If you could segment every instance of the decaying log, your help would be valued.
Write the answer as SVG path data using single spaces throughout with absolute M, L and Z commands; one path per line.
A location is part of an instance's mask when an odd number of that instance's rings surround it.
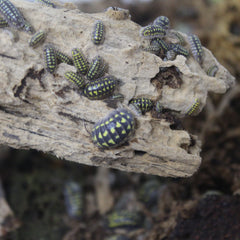
M 162 176 L 181 177 L 191 176 L 198 168 L 201 162 L 200 153 L 200 143 L 196 137 L 183 130 L 171 129 L 170 124 L 167 120 L 153 118 L 150 113 L 138 118 L 137 129 L 128 144 L 113 150 L 100 151 L 92 142 L 87 129 L 91 130 L 93 124 L 108 114 L 112 109 L 111 102 L 101 101 L 92 101 L 81 95 L 77 89 L 64 78 L 64 72 L 70 70 L 75 71 L 74 67 L 61 63 L 54 75 L 48 74 L 44 71 L 43 50 L 41 46 L 35 49 L 28 47 L 29 34 L 18 31 L 19 37 L 17 42 L 7 30 L 0 30 L 0 128 L 0 143 L 16 148 L 33 149 L 51 153 L 61 158 L 84 164 L 109 167 L 127 171 L 140 172 Z M 124 107 L 134 97 L 143 96 L 159 101 L 164 108 L 176 111 L 183 116 L 197 98 L 200 103 L 199 111 L 205 106 L 208 91 L 223 93 L 234 83 L 234 79 L 227 70 L 218 63 L 209 50 L 204 48 L 204 57 L 202 67 L 191 56 L 187 59 L 179 54 L 174 61 L 163 61 L 160 57 L 142 50 L 142 46 L 149 43 L 141 39 L 139 35 L 140 26 L 132 21 L 126 14 L 123 20 L 117 20 L 115 16 L 105 12 L 93 14 L 81 13 L 78 9 L 72 10 L 61 8 L 51 8 L 28 2 L 12 0 L 13 4 L 19 8 L 27 20 L 33 25 L 36 30 L 45 30 L 48 35 L 45 43 L 52 43 L 63 52 L 70 55 L 71 49 L 77 47 L 81 49 L 90 61 L 97 55 L 102 56 L 109 65 L 108 73 L 120 79 L 122 83 L 118 91 L 124 95 Z M 173 87 L 166 84 L 157 89 L 153 82 L 158 80 L 159 67 L 163 68 L 175 66 L 181 78 L 181 85 Z M 100 19 L 104 22 L 106 29 L 105 43 L 96 47 L 91 41 L 91 35 L 95 21 Z M 217 65 L 219 69 L 215 77 L 207 77 L 206 70 L 213 64 Z

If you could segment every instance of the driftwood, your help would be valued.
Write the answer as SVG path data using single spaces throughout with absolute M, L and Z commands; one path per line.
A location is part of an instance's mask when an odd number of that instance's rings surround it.
M 31 148 L 51 153 L 61 158 L 89 165 L 110 167 L 126 171 L 140 172 L 162 176 L 181 177 L 191 176 L 198 168 L 201 162 L 200 151 L 200 141 L 194 136 L 183 130 L 171 129 L 170 124 L 167 120 L 153 118 L 150 113 L 136 119 L 138 123 L 134 136 L 130 139 L 128 144 L 113 150 L 100 151 L 92 142 L 87 129 L 91 130 L 93 124 L 112 111 L 111 102 L 89 100 L 80 94 L 78 90 L 64 78 L 64 72 L 76 69 L 63 63 L 59 65 L 55 75 L 48 74 L 44 71 L 43 50 L 42 45 L 34 50 L 27 45 L 31 36 L 24 32 L 18 32 L 18 41 L 8 31 L 0 29 L 0 130 L 0 143 L 16 148 L 27 149 Z M 124 13 L 122 17 L 108 11 L 103 13 L 89 14 L 81 13 L 78 9 L 72 10 L 61 8 L 51 8 L 28 2 L 12 0 L 13 4 L 19 8 L 27 20 L 33 25 L 36 30 L 45 30 L 48 35 L 45 43 L 52 43 L 63 52 L 70 55 L 72 48 L 78 47 L 83 51 L 89 60 L 98 55 L 102 56 L 109 65 L 108 73 L 120 79 L 122 83 L 118 91 L 124 95 L 123 105 L 126 106 L 131 98 L 141 96 L 149 97 L 153 100 L 158 100 L 164 108 L 170 109 L 178 112 L 182 117 L 197 98 L 200 103 L 199 111 L 203 108 L 206 102 L 208 91 L 223 93 L 234 83 L 234 79 L 225 68 L 221 66 L 213 56 L 210 51 L 204 48 L 204 57 L 202 67 L 191 57 L 187 58 L 178 55 L 174 61 L 163 61 L 160 57 L 142 50 L 142 46 L 148 44 L 148 41 L 143 41 L 139 35 L 140 26 L 130 20 L 129 16 Z M 173 87 L 164 85 L 157 89 L 153 79 L 159 72 L 159 67 L 170 67 L 175 66 L 179 70 L 181 78 L 181 85 Z M 95 21 L 100 19 L 104 22 L 106 29 L 106 37 L 103 45 L 95 46 L 91 41 L 91 35 Z M 219 69 L 215 77 L 209 77 L 206 73 L 207 68 L 213 64 L 217 65 Z

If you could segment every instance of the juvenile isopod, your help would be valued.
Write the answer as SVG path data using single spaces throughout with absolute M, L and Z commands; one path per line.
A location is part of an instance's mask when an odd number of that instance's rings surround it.
M 199 99 L 195 99 L 195 100 L 191 106 L 187 111 L 187 115 L 191 116 L 193 114 L 199 109 L 200 103 Z
M 8 23 L 11 26 L 17 28 L 23 28 L 25 24 L 25 20 L 21 12 L 8 0 L 0 0 L 0 14 L 2 14 L 4 18 Z
M 85 86 L 85 82 L 84 78 L 80 75 L 76 73 L 69 71 L 64 74 L 64 75 L 66 78 L 67 79 L 75 84 L 80 88 L 83 88 Z
M 160 38 L 164 37 L 166 35 L 166 31 L 161 26 L 157 25 L 149 25 L 145 27 L 142 27 L 140 30 L 140 36 L 147 39 Z
M 103 22 L 100 20 L 96 21 L 96 22 L 94 26 L 94 29 L 92 33 L 92 41 L 95 45 L 99 45 L 103 43 L 105 36 L 104 37 L 105 33 L 105 28 Z
M 48 44 L 49 45 L 45 45 L 44 49 L 43 52 L 44 50 L 44 55 L 46 70 L 50 73 L 54 73 L 56 69 L 57 65 L 57 60 L 56 56 L 55 49 L 52 45 Z
M 207 75 L 212 76 L 210 77 L 215 77 L 216 74 L 218 70 L 218 67 L 215 65 L 211 66 L 207 71 Z
M 46 33 L 44 31 L 40 31 L 36 33 L 35 33 L 29 41 L 29 46 L 33 47 L 34 48 L 38 46 L 42 43 L 43 43 L 46 37 Z
M 114 77 L 115 76 L 108 75 L 92 81 L 88 82 L 85 87 L 83 92 L 85 97 L 86 97 L 91 100 L 100 100 L 105 99 L 113 94 L 114 91 L 116 87 L 119 82 L 119 80 Z
M 86 58 L 80 49 L 76 48 L 74 48 L 73 50 L 72 48 L 72 53 L 73 63 L 75 67 L 76 67 L 78 72 L 84 75 L 86 75 L 87 72 L 89 67 L 89 64 Z
M 203 56 L 203 50 L 200 40 L 196 35 L 192 34 L 188 36 L 188 40 L 190 44 L 191 48 L 191 53 L 192 51 L 193 56 L 197 62 L 198 61 L 201 65 L 202 62 Z
M 83 214 L 83 194 L 81 185 L 74 181 L 67 181 L 65 184 L 63 194 L 64 192 L 64 200 L 68 215 L 73 218 L 80 219 L 82 218 Z
M 98 56 L 96 56 L 91 63 L 89 67 L 88 73 L 87 74 L 87 78 L 90 80 L 94 80 L 103 76 L 105 73 L 107 69 L 107 65 L 102 57 Z
M 52 1 L 48 0 L 37 0 L 37 1 L 42 3 L 49 7 L 56 8 L 56 6 Z
M 154 20 L 153 25 L 158 25 L 162 27 L 163 29 L 167 30 L 169 27 L 170 22 L 168 18 L 165 16 L 160 16 L 158 17 Z

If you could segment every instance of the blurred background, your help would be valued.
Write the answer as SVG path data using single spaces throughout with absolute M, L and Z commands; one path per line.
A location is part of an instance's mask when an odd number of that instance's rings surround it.
M 0 146 L 0 176 L 2 183 L 0 190 L 0 199 L 5 191 L 5 198 L 15 215 L 0 222 L 2 232 L 6 233 L 1 239 L 31 240 L 35 239 L 48 240 L 62 239 L 67 240 L 79 239 L 83 240 L 124 239 L 142 240 L 146 239 L 155 240 L 208 240 L 212 239 L 217 240 L 225 239 L 236 240 L 240 239 L 240 98 L 239 84 L 224 95 L 210 94 L 206 106 L 198 116 L 182 118 L 182 124 L 187 131 L 198 136 L 202 141 L 202 165 L 195 175 L 187 179 L 175 179 L 123 172 L 115 170 L 91 167 L 65 161 L 56 158 L 33 150 L 28 151 L 11 149 L 6 146 Z M 169 17 L 172 28 L 187 33 L 191 32 L 199 36 L 203 46 L 211 50 L 219 62 L 224 66 L 235 76 L 238 84 L 240 74 L 240 0 L 204 0 L 198 1 L 180 0 L 86 0 L 78 1 L 73 1 L 82 12 L 92 13 L 102 11 L 110 6 L 114 6 L 129 9 L 132 20 L 143 26 L 148 25 L 158 16 L 163 15 Z

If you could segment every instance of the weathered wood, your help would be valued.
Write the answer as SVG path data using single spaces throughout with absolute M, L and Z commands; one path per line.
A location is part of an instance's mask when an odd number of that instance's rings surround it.
M 153 119 L 149 113 L 137 119 L 138 124 L 134 136 L 130 139 L 129 144 L 113 150 L 107 150 L 103 152 L 93 145 L 88 132 L 84 125 L 91 131 L 93 124 L 108 114 L 112 109 L 107 101 L 91 101 L 84 97 L 64 77 L 64 73 L 69 70 L 75 71 L 74 67 L 61 63 L 54 75 L 44 73 L 43 48 L 39 47 L 35 49 L 28 47 L 28 40 L 32 37 L 24 32 L 19 32 L 19 39 L 16 43 L 11 35 L 6 30 L 0 30 L 0 136 L 0 143 L 16 148 L 35 149 L 40 151 L 49 152 L 61 158 L 89 165 L 111 167 L 126 171 L 140 172 L 162 176 L 181 177 L 191 176 L 198 168 L 201 161 L 200 154 L 200 143 L 196 137 L 183 130 L 172 130 L 169 123 L 165 120 Z M 90 61 L 97 55 L 102 56 L 109 65 L 108 73 L 120 79 L 122 83 L 118 91 L 125 96 L 123 104 L 125 107 L 131 98 L 141 96 L 149 97 L 153 100 L 159 100 L 164 107 L 185 114 L 193 101 L 197 98 L 200 102 L 200 111 L 205 104 L 208 91 L 224 93 L 235 80 L 216 60 L 208 50 L 204 48 L 205 57 L 202 68 L 191 56 L 187 61 L 183 56 L 179 56 L 173 61 L 164 61 L 159 57 L 150 53 L 142 51 L 141 45 L 148 43 L 142 41 L 139 35 L 140 26 L 133 22 L 125 16 L 125 20 L 116 20 L 106 13 L 88 14 L 82 13 L 77 10 L 68 10 L 61 7 L 56 9 L 40 6 L 36 3 L 12 0 L 13 4 L 21 10 L 28 21 L 32 23 L 36 30 L 45 30 L 48 34 L 45 43 L 51 43 L 65 53 L 70 54 L 72 48 L 79 47 Z M 169 67 L 176 66 L 181 73 L 182 83 L 181 87 L 174 89 L 166 85 L 157 90 L 151 81 L 159 71 L 159 67 Z M 104 22 L 106 29 L 106 38 L 103 45 L 95 46 L 91 41 L 91 35 L 94 22 L 99 19 Z M 217 64 L 219 68 L 218 74 L 214 77 L 207 76 L 204 70 L 211 64 Z

